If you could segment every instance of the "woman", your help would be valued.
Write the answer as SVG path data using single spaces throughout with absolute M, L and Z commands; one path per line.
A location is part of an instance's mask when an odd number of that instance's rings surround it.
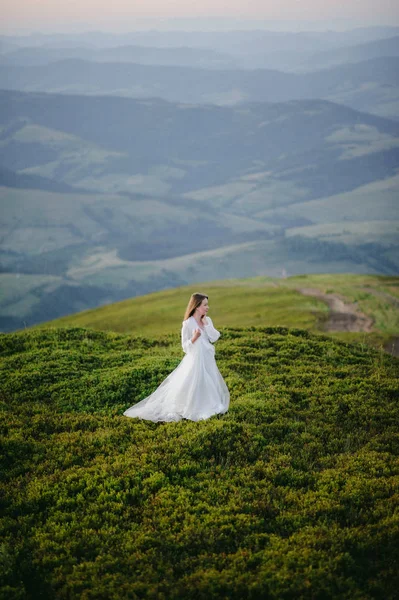
M 183 418 L 195 421 L 204 420 L 215 414 L 224 413 L 228 410 L 230 398 L 229 392 L 216 364 L 215 357 L 215 350 L 211 342 L 217 341 L 221 334 L 214 328 L 211 318 L 206 316 L 209 309 L 208 298 L 205 294 L 195 293 L 191 297 L 187 307 L 182 325 L 181 340 L 185 356 L 179 365 L 161 384 L 152 394 L 127 410 L 123 414 L 129 417 L 137 417 L 153 421 L 178 421 Z

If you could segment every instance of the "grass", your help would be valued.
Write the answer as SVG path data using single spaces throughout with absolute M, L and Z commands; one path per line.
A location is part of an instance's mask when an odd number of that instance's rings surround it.
M 0 467 L 2 562 L 1 597 L 10 600 L 26 598 L 59 599 L 105 598 L 112 600 L 139 598 L 255 600 L 259 598 L 386 599 L 395 597 L 398 582 L 396 566 L 399 525 L 395 499 L 399 490 L 397 423 L 398 363 L 393 357 L 364 346 L 343 343 L 299 329 L 225 327 L 216 348 L 217 362 L 232 395 L 228 413 L 200 422 L 156 423 L 123 417 L 123 411 L 153 391 L 182 358 L 179 337 L 174 324 L 174 334 L 148 338 L 76 328 L 36 330 L 0 336 L 0 365 L 2 453 Z
M 374 320 L 374 332 L 370 334 L 362 332 L 336 332 L 336 338 L 351 342 L 368 343 L 377 348 L 387 343 L 391 337 L 399 334 L 399 314 L 396 305 L 384 296 L 378 295 L 382 292 L 396 298 L 399 278 L 368 275 L 342 274 L 314 274 L 289 277 L 285 279 L 268 277 L 260 277 L 219 281 L 180 287 L 131 299 L 61 318 L 36 327 L 61 326 L 77 326 L 103 330 L 154 336 L 174 333 L 180 325 L 190 293 L 201 291 L 209 294 L 210 312 L 219 326 L 236 327 L 263 326 L 278 326 L 306 328 L 313 332 L 323 332 L 323 323 L 328 316 L 328 307 L 324 302 L 303 295 L 296 290 L 302 287 L 318 288 L 325 293 L 336 293 L 345 298 L 348 303 L 355 303 L 358 308 Z
M 72 326 L 86 327 L 102 330 L 133 333 L 152 336 L 175 333 L 182 320 L 190 294 L 197 290 L 209 294 L 210 311 L 219 326 L 237 326 L 242 327 L 281 324 L 288 326 L 314 327 L 317 319 L 311 310 L 321 314 L 326 312 L 325 304 L 299 294 L 288 288 L 274 287 L 272 278 L 250 280 L 231 280 L 176 288 L 139 297 L 62 318 L 37 327 L 60 326 Z

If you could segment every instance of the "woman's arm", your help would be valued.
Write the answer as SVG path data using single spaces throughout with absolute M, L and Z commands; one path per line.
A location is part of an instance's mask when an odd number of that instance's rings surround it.
M 183 321 L 181 335 L 181 339 L 183 351 L 187 354 L 193 350 L 193 347 L 196 341 L 201 334 L 198 328 L 193 331 L 189 324 L 187 320 Z
M 215 342 L 219 339 L 220 335 L 220 332 L 214 328 L 213 323 L 210 317 L 208 315 L 206 318 L 206 324 L 204 321 L 204 324 L 205 330 L 211 342 Z

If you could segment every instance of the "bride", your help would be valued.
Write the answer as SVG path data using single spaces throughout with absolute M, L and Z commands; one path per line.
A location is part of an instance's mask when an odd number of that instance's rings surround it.
M 229 406 L 230 394 L 215 361 L 215 350 L 211 342 L 217 341 L 221 334 L 214 328 L 211 318 L 206 316 L 209 309 L 208 298 L 205 294 L 195 293 L 191 297 L 187 307 L 182 325 L 181 340 L 185 356 L 179 365 L 160 385 L 151 395 L 126 410 L 123 414 L 128 417 L 136 417 L 153 421 L 178 421 L 183 418 L 196 421 L 207 419 L 213 415 L 226 412 Z

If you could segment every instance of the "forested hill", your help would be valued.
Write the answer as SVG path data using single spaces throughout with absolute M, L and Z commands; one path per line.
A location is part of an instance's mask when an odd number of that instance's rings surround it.
M 109 598 L 228 599 L 283 598 L 394 598 L 397 587 L 395 566 L 399 528 L 395 510 L 398 491 L 397 435 L 398 409 L 397 359 L 362 345 L 349 345 L 296 328 L 223 328 L 215 356 L 232 396 L 229 412 L 200 422 L 156 423 L 123 417 L 123 411 L 153 391 L 183 357 L 178 333 L 148 338 L 76 328 L 36 330 L 0 336 L 3 452 L 1 456 L 2 531 L 2 598 Z

